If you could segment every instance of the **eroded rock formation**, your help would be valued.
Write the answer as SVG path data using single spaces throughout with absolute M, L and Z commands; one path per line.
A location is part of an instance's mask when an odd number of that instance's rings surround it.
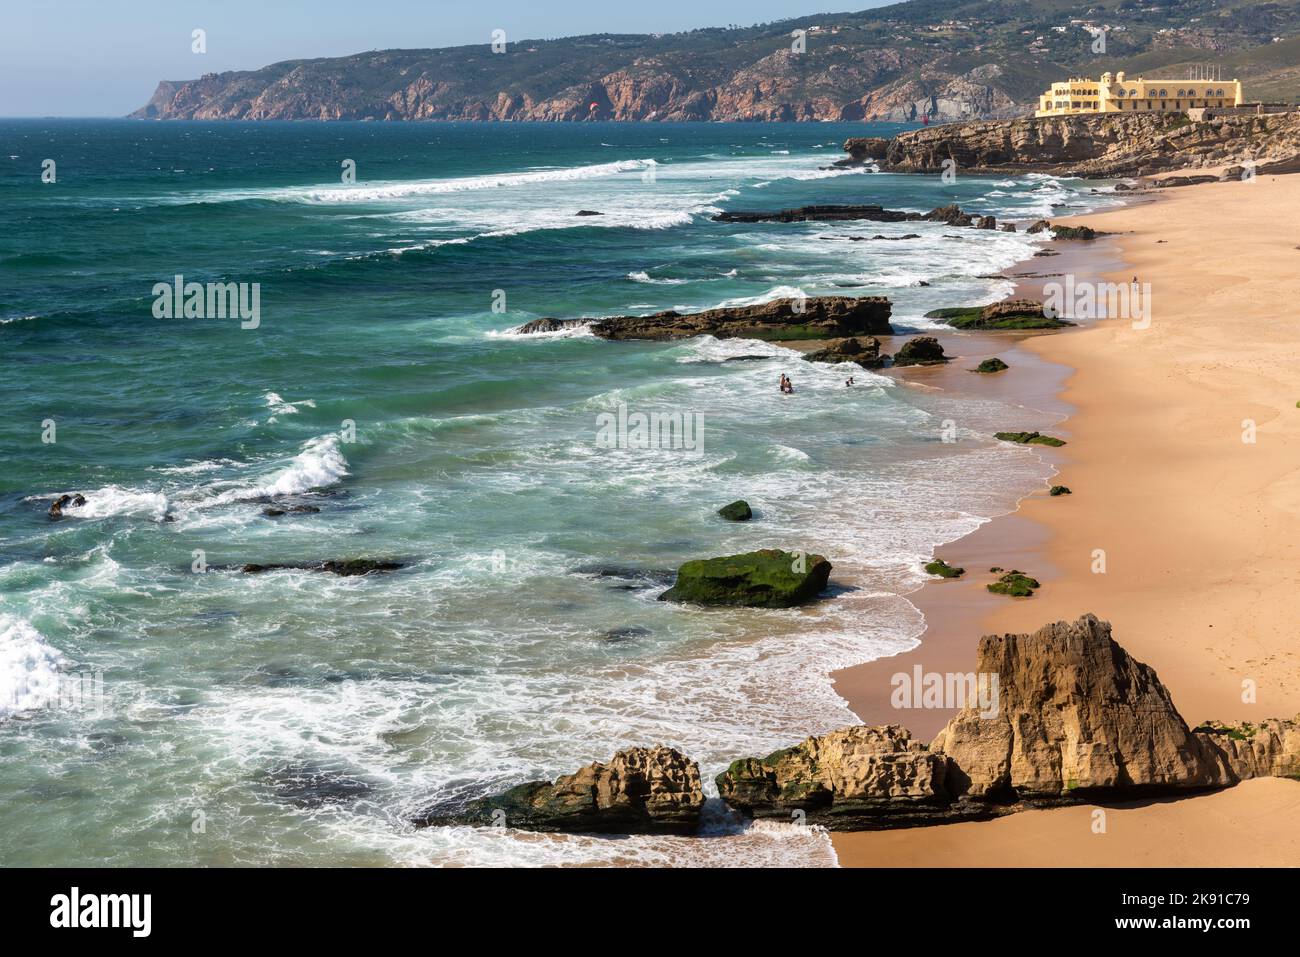
M 687 314 L 671 310 L 643 316 L 620 316 L 595 319 L 538 319 L 520 326 L 516 331 L 522 333 L 552 332 L 585 325 L 598 337 L 613 340 L 643 339 L 654 340 L 675 340 L 707 334 L 720 338 L 750 338 L 774 341 L 849 337 L 859 335 L 887 335 L 893 332 L 890 324 L 891 302 L 885 297 L 824 296 L 778 299 L 756 305 L 723 307 Z
M 704 799 L 698 765 L 673 748 L 660 746 L 651 748 L 636 747 L 618 751 L 608 762 L 595 762 L 570 775 L 559 776 L 554 782 L 538 781 L 524 783 L 497 795 L 458 804 L 442 804 L 424 811 L 414 822 L 417 826 L 454 825 L 505 826 L 538 831 L 616 834 L 632 833 L 689 834 L 696 830 Z

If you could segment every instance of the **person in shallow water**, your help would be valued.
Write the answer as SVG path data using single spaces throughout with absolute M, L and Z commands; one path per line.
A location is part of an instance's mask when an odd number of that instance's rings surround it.
M 794 390 L 791 380 L 783 373 L 780 378 L 780 391 L 785 394 L 793 394 Z

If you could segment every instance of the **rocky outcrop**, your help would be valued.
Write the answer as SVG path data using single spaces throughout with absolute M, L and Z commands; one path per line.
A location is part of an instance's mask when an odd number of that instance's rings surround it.
M 1015 299 L 1001 301 L 985 306 L 942 308 L 925 313 L 925 317 L 938 320 L 958 329 L 1001 330 L 1051 329 L 1074 325 L 1069 321 L 1046 315 L 1042 304 L 1036 300 Z
M 914 365 L 929 365 L 942 364 L 949 361 L 949 357 L 944 354 L 942 346 L 935 337 L 923 336 L 908 340 L 893 357 L 893 366 L 898 367 L 904 367 Z
M 984 374 L 994 374 L 1008 369 L 1010 366 L 998 357 L 992 357 L 981 361 L 978 366 L 968 371 Z
M 617 752 L 607 763 L 595 762 L 570 775 L 561 776 L 553 782 L 537 781 L 522 784 L 496 795 L 461 803 L 441 804 L 428 809 L 415 819 L 416 826 L 458 825 L 501 826 L 548 832 L 615 834 L 694 834 L 704 801 L 698 765 L 673 748 L 661 747 L 631 748 Z
M 766 549 L 737 555 L 690 561 L 679 568 L 675 585 L 659 596 L 659 600 L 714 606 L 736 606 L 778 608 L 792 607 L 813 601 L 826 588 L 832 566 L 823 556 Z
M 890 142 L 889 138 L 879 137 L 852 137 L 845 140 L 842 149 L 850 155 L 847 161 L 840 161 L 841 164 L 849 164 L 862 165 L 870 161 L 883 159 L 887 154 Z
M 873 338 L 850 338 L 838 341 L 821 350 L 805 353 L 803 357 L 804 361 L 832 363 L 851 362 L 868 369 L 880 368 L 888 358 L 880 353 L 880 340 Z
M 752 517 L 752 510 L 748 503 L 742 499 L 730 503 L 717 510 L 717 514 L 723 518 L 730 521 L 749 521 Z
M 720 338 L 747 338 L 778 341 L 892 334 L 890 301 L 884 297 L 859 297 L 826 296 L 778 299 L 756 305 L 723 307 L 687 314 L 671 310 L 643 316 L 620 316 L 595 319 L 537 319 L 518 327 L 517 333 L 551 332 L 583 326 L 599 337 L 612 340 L 676 340 L 707 334 Z
M 1102 114 L 954 123 L 905 132 L 894 137 L 880 166 L 887 170 L 906 172 L 940 172 L 946 161 L 954 162 L 961 171 L 1036 171 L 1092 177 L 1136 176 L 1176 169 L 1225 164 L 1253 159 L 1284 162 L 1300 154 L 1300 112 L 1268 115 L 1222 117 L 1194 123 L 1181 114 Z
M 1208 722 L 1194 729 L 1196 736 L 1209 748 L 1216 749 L 1223 757 L 1234 775 L 1240 780 L 1270 776 L 1300 779 L 1300 715 L 1288 720 L 1269 719 L 1257 724 L 1224 725 L 1218 722 Z
M 887 209 L 877 204 L 857 205 L 815 205 L 771 211 L 724 211 L 714 215 L 712 221 L 740 223 L 775 222 L 787 223 L 817 221 L 865 221 L 888 222 L 915 221 L 922 218 L 921 214 Z
M 891 725 L 880 727 L 856 726 L 805 739 L 802 743 L 761 758 L 743 758 L 732 763 L 716 780 L 720 797 L 748 818 L 797 818 L 835 830 L 884 829 L 992 816 L 1000 810 L 994 805 L 955 801 L 948 778 L 951 762 L 913 739 L 904 727 Z
M 741 210 L 720 212 L 712 217 L 713 221 L 749 223 L 767 222 L 852 221 L 861 220 L 883 222 L 933 222 L 956 227 L 995 228 L 996 220 L 991 216 L 972 215 L 964 211 L 956 204 L 949 204 L 924 213 L 888 209 L 876 204 L 814 205 L 770 211 Z M 894 237 L 877 236 L 873 239 L 886 239 Z M 864 239 L 867 237 L 848 237 L 852 239 Z M 910 238 L 918 238 L 914 233 Z
M 83 507 L 86 503 L 85 497 L 79 493 L 63 494 L 51 503 L 47 513 L 50 520 L 55 521 L 63 519 L 65 507 Z
M 957 767 L 951 779 L 958 795 L 1050 803 L 1090 796 L 1188 791 L 1229 786 L 1237 780 L 1225 761 L 1188 728 L 1153 669 L 1129 656 L 1112 638 L 1110 625 L 1089 614 L 1075 621 L 1050 624 L 1031 634 L 986 635 L 979 641 L 976 672 L 998 675 L 997 715 L 990 717 L 977 708 L 964 708 L 935 739 L 930 749 L 944 752 Z
M 1228 732 L 1190 732 L 1152 668 L 1131 658 L 1111 637 L 1109 624 L 1089 614 L 1073 622 L 1057 622 L 1030 634 L 987 635 L 981 639 L 973 674 L 980 700 L 968 702 L 927 748 L 898 726 L 845 728 L 763 757 L 735 760 L 717 780 L 721 797 L 748 817 L 786 817 L 800 810 L 807 821 L 835 830 L 878 829 L 987 818 L 1026 808 L 1193 792 L 1230 786 L 1246 775 L 1234 771 L 1220 741 Z M 1242 771 L 1287 772 L 1295 766 L 1296 723 L 1276 722 L 1258 730 L 1257 758 L 1238 757 Z
M 1041 588 L 1041 583 L 1037 580 L 1016 569 L 1001 574 L 997 581 L 987 584 L 986 589 L 993 593 L 1007 595 L 1011 597 L 1031 597 L 1036 589 Z

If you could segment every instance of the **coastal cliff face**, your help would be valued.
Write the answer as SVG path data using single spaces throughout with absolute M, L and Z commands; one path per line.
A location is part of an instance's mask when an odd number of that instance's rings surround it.
M 916 0 L 871 10 L 803 17 L 744 27 L 711 28 L 652 35 L 596 34 L 552 40 L 508 39 L 495 53 L 488 42 L 460 47 L 372 51 L 345 57 L 284 61 L 258 70 L 207 74 L 196 80 L 161 82 L 149 102 L 132 116 L 157 119 L 484 120 L 656 120 L 677 121 L 954 120 L 1018 115 L 1031 110 L 1038 94 L 1054 79 L 1098 70 L 1092 34 L 1079 24 L 1076 7 L 1041 0 L 1032 19 L 1021 7 L 996 0 L 970 0 L 959 8 Z M 1118 67 L 1139 54 L 1146 70 L 1202 60 L 1197 37 L 1176 31 L 1190 17 L 1227 18 L 1231 31 L 1218 30 L 1220 61 L 1236 55 L 1254 96 L 1277 96 L 1292 90 L 1300 49 L 1272 43 L 1275 36 L 1293 36 L 1300 23 L 1300 2 L 1284 0 L 1261 7 L 1250 0 L 1182 0 L 1176 8 L 1146 7 L 1107 10 L 1110 52 Z
M 947 160 L 955 160 L 958 170 L 1030 168 L 1098 177 L 1140 175 L 1178 168 L 1218 165 L 1233 162 L 1287 158 L 1300 154 L 1300 112 L 1279 114 L 1223 117 L 1195 123 L 1180 115 L 1140 114 L 1026 118 L 1002 122 L 972 122 L 939 126 L 905 132 L 891 139 L 881 161 L 882 168 L 902 172 L 938 172 Z M 844 147 L 851 159 L 869 152 L 865 141 L 848 140 Z

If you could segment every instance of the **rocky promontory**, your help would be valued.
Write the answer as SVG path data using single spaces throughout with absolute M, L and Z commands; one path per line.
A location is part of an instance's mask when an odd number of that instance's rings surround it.
M 1170 170 L 1265 160 L 1285 161 L 1300 155 L 1300 112 L 1226 116 L 1194 122 L 1181 113 L 1083 114 L 1072 116 L 973 121 L 932 126 L 897 134 L 878 162 L 882 171 L 936 173 L 955 165 L 958 170 L 997 172 L 1036 171 L 1096 178 L 1145 175 Z M 843 144 L 851 159 L 864 149 L 854 138 Z M 1284 161 L 1274 167 L 1279 173 L 1289 168 Z
M 720 338 L 745 338 L 772 341 L 788 341 L 892 334 L 890 300 L 885 297 L 821 296 L 777 299 L 754 305 L 720 307 L 686 314 L 671 310 L 646 315 L 564 319 L 542 318 L 523 324 L 514 331 L 523 334 L 561 331 L 585 326 L 597 337 L 612 340 L 677 340 L 708 334 Z

